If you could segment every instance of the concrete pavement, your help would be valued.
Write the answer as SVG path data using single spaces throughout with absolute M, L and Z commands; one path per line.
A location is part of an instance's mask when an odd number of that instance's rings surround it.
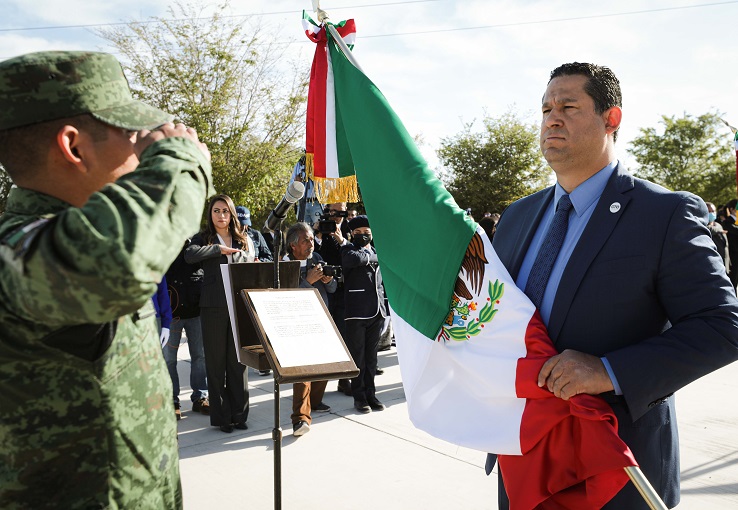
M 386 373 L 376 378 L 378 397 L 388 409 L 363 415 L 354 412 L 352 399 L 336 391 L 336 381 L 329 382 L 324 402 L 332 407 L 330 414 L 314 414 L 311 432 L 296 439 L 291 434 L 291 385 L 281 386 L 282 466 L 282 509 L 287 510 L 361 510 L 378 509 L 387 510 L 496 509 L 497 477 L 484 475 L 485 454 L 440 441 L 414 428 L 408 418 L 396 354 L 393 349 L 380 353 L 379 363 Z M 249 430 L 227 434 L 209 425 L 209 417 L 190 412 L 189 365 L 187 345 L 181 345 L 179 367 L 183 418 L 179 423 L 180 464 L 185 510 L 214 509 L 274 509 L 274 462 L 272 434 L 274 418 L 273 380 L 249 368 L 251 406 L 248 421 Z M 738 364 L 734 364 L 696 382 L 678 393 L 677 406 L 682 452 L 682 501 L 678 509 L 738 510 Z

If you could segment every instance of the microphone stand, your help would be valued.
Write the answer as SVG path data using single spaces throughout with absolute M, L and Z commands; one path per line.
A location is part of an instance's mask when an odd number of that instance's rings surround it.
M 282 506 L 281 475 L 281 460 L 282 430 L 280 424 L 280 387 L 275 373 L 273 374 L 274 416 L 274 427 L 272 433 L 274 452 L 274 506 L 275 510 L 281 510 Z M 282 218 L 274 231 L 274 289 L 280 289 L 279 267 L 282 239 Z
M 279 266 L 280 256 L 282 240 L 282 224 L 283 220 L 281 220 L 274 231 L 273 249 L 274 249 L 274 282 L 273 289 L 280 289 Z

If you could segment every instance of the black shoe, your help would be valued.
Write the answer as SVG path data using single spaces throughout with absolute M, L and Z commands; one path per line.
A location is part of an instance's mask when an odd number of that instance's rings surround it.
M 332 408 L 326 404 L 322 402 L 316 406 L 312 408 L 312 411 L 322 413 L 329 412 Z
M 349 380 L 339 380 L 337 388 L 337 391 L 344 393 L 344 395 L 348 396 L 352 396 L 352 392 Z
M 198 400 L 193 402 L 192 408 L 193 412 L 198 412 L 204 415 L 209 415 L 209 400 L 203 397 Z
M 310 431 L 310 425 L 305 421 L 302 420 L 297 423 L 293 425 L 293 436 L 298 437 L 302 436 Z
M 369 398 L 368 400 L 368 404 L 370 407 L 372 411 L 382 411 L 386 409 L 385 405 L 381 403 L 378 399 L 374 398 Z
M 358 401 L 354 401 L 354 406 L 355 410 L 362 414 L 366 414 L 371 413 L 372 409 L 367 402 Z
M 236 429 L 243 430 L 247 430 L 248 428 L 248 427 L 245 421 L 239 423 L 233 424 L 233 427 Z
M 180 403 L 174 403 L 174 408 L 175 412 L 176 420 L 181 420 L 182 417 L 181 412 Z
M 259 370 L 259 375 L 262 376 L 267 376 L 271 374 L 271 370 L 269 369 L 265 370 Z
M 384 374 L 384 370 L 382 368 L 378 367 L 376 367 L 376 371 L 375 374 L 378 375 L 382 375 Z
M 219 427 L 221 431 L 227 433 L 232 433 L 233 431 L 233 426 L 229 425 L 223 425 Z

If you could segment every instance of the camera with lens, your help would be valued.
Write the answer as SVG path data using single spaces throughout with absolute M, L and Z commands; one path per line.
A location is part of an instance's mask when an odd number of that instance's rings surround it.
M 345 218 L 349 215 L 347 211 L 326 210 L 320 217 L 319 225 L 317 230 L 322 234 L 330 234 L 336 232 L 336 226 L 337 224 L 334 218 L 338 218 L 341 217 Z
M 332 276 L 338 279 L 342 278 L 342 267 L 333 265 L 322 265 L 323 275 L 328 276 Z

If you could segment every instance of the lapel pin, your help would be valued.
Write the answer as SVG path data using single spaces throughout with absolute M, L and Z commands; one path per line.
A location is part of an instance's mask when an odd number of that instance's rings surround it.
M 615 202 L 610 205 L 610 212 L 612 213 L 616 213 L 620 210 L 621 206 L 619 202 Z

